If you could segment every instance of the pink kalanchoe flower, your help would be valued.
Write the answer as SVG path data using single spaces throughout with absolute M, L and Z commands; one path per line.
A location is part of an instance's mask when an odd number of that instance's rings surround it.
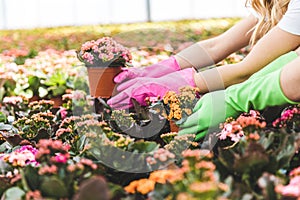
M 23 152 L 23 154 L 22 154 L 15 152 L 11 152 L 13 153 L 9 154 L 8 158 L 8 162 L 10 163 L 14 166 L 19 166 L 23 167 L 27 164 L 25 163 L 31 160 L 34 160 L 34 156 L 28 152 L 28 153 Z
M 13 104 L 14 105 L 18 103 L 22 103 L 23 102 L 23 98 L 19 96 L 12 96 L 8 97 L 4 97 L 3 102 L 4 103 L 9 104 Z
M 97 165 L 95 163 L 94 164 L 92 160 L 84 158 L 83 157 L 80 161 L 80 163 L 90 167 L 94 170 L 97 169 Z
M 276 186 L 275 191 L 280 194 L 287 197 L 300 197 L 300 176 L 295 176 L 297 177 L 292 178 L 289 184 L 285 186 L 280 185 Z
M 224 140 L 228 138 L 229 138 L 234 142 L 238 142 L 244 136 L 244 132 L 241 125 L 237 123 L 235 122 L 237 121 L 235 121 L 222 125 L 224 126 L 222 130 L 218 135 L 218 136 L 220 140 Z
M 53 165 L 49 166 L 48 165 L 41 167 L 38 172 L 40 175 L 49 174 L 56 174 L 58 169 L 57 166 Z
M 285 197 L 291 197 L 300 199 L 300 167 L 299 167 L 292 170 L 289 175 L 290 177 L 290 181 L 288 185 L 281 185 L 281 184 L 276 186 L 275 189 L 276 192 L 284 196 Z
M 72 128 L 71 130 L 68 126 L 68 128 L 60 128 L 56 131 L 55 135 L 58 137 L 59 137 L 66 133 L 67 134 L 71 134 L 72 132 Z
M 34 191 L 28 191 L 26 194 L 26 200 L 29 199 L 42 199 L 42 196 L 40 191 L 36 190 Z
M 65 119 L 67 116 L 68 112 L 66 108 L 61 107 L 59 111 L 60 114 L 62 119 Z
M 299 107 L 293 107 L 291 108 L 290 108 L 284 111 L 279 118 L 274 121 L 272 125 L 275 127 L 279 127 L 280 128 L 286 126 L 286 123 L 290 120 L 292 120 L 295 116 L 300 114 L 300 111 Z
M 61 150 L 63 145 L 62 141 L 58 140 L 52 140 L 51 145 L 50 145 L 53 149 L 60 150 Z
M 300 167 L 298 167 L 294 169 L 290 172 L 289 176 L 293 177 L 296 176 L 300 176 Z
M 79 90 L 74 90 L 72 93 L 72 99 L 74 100 L 78 100 L 85 99 L 86 96 L 84 92 Z
M 105 63 L 109 64 L 115 61 L 116 60 L 121 60 L 126 62 L 130 62 L 132 58 L 130 51 L 125 47 L 109 37 L 104 37 L 94 41 L 96 40 L 87 41 L 86 43 L 82 44 L 78 57 L 86 64 L 94 65 L 101 63 L 101 64 Z
M 63 163 L 63 164 L 67 163 L 67 162 L 69 158 L 69 154 L 65 154 L 57 153 L 54 158 L 55 162 L 59 163 Z
M 223 127 L 220 133 L 217 134 L 220 140 L 224 140 L 228 138 L 229 138 L 234 142 L 238 142 L 245 136 L 245 132 L 247 132 L 247 127 L 253 127 L 257 128 L 262 129 L 266 127 L 266 122 L 261 118 L 259 113 L 258 111 L 250 110 L 249 113 L 245 113 L 240 115 L 237 119 L 229 122 L 226 122 L 222 125 Z M 247 133 L 250 134 L 252 133 Z
M 5 154 L 0 158 L 3 160 L 7 162 L 12 164 L 14 166 L 18 166 L 23 167 L 27 165 L 32 164 L 36 166 L 38 165 L 38 163 L 35 158 L 35 156 L 37 153 L 38 152 L 37 149 L 36 149 L 30 145 L 25 145 L 27 146 L 22 146 L 22 147 L 10 153 L 6 154 Z

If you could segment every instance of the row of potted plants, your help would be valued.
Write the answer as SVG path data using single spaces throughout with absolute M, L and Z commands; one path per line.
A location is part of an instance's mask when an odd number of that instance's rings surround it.
M 60 52 L 49 49 L 50 50 L 40 52 L 32 58 L 27 58 L 22 65 L 15 62 L 15 56 L 11 55 L 1 54 L 0 68 L 1 70 L 1 79 L 3 83 L 1 87 L 3 91 L 1 92 L 2 96 L 1 99 L 5 96 L 23 96 L 27 98 L 37 99 L 40 98 L 49 99 L 63 95 L 68 89 L 86 89 L 89 87 L 86 83 L 85 76 L 81 75 L 85 73 L 83 70 L 85 68 L 80 68 L 81 64 L 76 57 L 75 51 L 70 51 Z
M 136 105 L 134 109 L 124 110 L 112 110 L 106 103 L 107 96 L 97 95 L 89 95 L 89 91 L 70 87 L 62 90 L 62 104 L 56 108 L 52 100 L 43 100 L 33 101 L 32 96 L 10 94 L 6 93 L 1 105 L 0 148 L 1 180 L 0 191 L 3 199 L 93 199 L 97 198 L 110 199 L 287 199 L 299 199 L 299 161 L 298 157 L 299 143 L 299 118 L 300 108 L 296 106 L 286 108 L 276 120 L 268 121 L 257 110 L 242 114 L 236 119 L 230 118 L 220 125 L 220 130 L 199 141 L 194 141 L 194 134 L 179 136 L 171 127 L 170 122 L 182 123 L 192 112 L 192 108 L 201 97 L 196 88 L 183 87 L 178 94 L 172 91 L 167 92 L 163 97 L 155 97 L 144 99 L 148 102 L 147 106 Z M 20 75 L 25 71 L 29 74 L 44 70 L 46 75 L 54 75 L 57 68 L 67 70 L 68 78 L 80 76 L 72 73 L 78 56 L 88 69 L 92 67 L 107 67 L 116 60 L 123 62 L 117 67 L 131 61 L 130 51 L 122 46 L 118 46 L 117 51 L 104 51 L 100 48 L 108 44 L 107 48 L 118 45 L 106 37 L 82 45 L 82 51 L 57 57 L 55 53 L 50 56 L 30 58 L 25 60 Z M 233 55 L 223 62 L 235 62 L 242 57 Z M 14 61 L 5 57 L 5 65 L 10 63 L 14 70 Z M 24 84 L 21 78 L 14 84 Z M 105 57 L 111 52 L 116 53 L 111 57 Z M 12 78 L 17 77 L 18 67 Z M 100 57 L 101 64 L 95 61 Z M 70 82 L 76 84 L 73 78 Z M 53 89 L 60 88 L 58 84 Z M 10 82 L 6 79 L 5 84 Z M 51 88 L 48 84 L 46 89 Z
M 253 111 L 241 114 L 237 119 L 230 118 L 220 126 L 220 130 L 207 138 L 195 143 L 193 134 L 180 136 L 170 130 L 169 120 L 176 120 L 171 116 L 170 107 L 176 107 L 174 103 L 154 101 L 146 107 L 142 107 L 144 115 L 139 115 L 136 111 L 110 110 L 103 99 L 91 97 L 83 91 L 73 91 L 63 96 L 64 103 L 62 107 L 54 109 L 52 101 L 44 100 L 29 102 L 25 97 L 6 97 L 2 106 L 1 143 L 1 193 L 4 199 L 19 199 L 23 198 L 32 199 L 46 198 L 55 199 L 85 199 L 90 194 L 107 199 L 241 199 L 296 199 L 300 197 L 299 188 L 299 122 L 300 110 L 299 106 L 287 107 L 277 119 L 272 122 L 267 122 L 259 112 Z M 147 132 L 152 120 L 159 120 L 163 124 L 158 131 L 148 137 Z M 178 99 L 185 99 L 190 96 L 185 93 L 181 93 Z M 180 101 L 178 110 L 185 110 Z M 164 108 L 164 112 L 160 112 L 158 104 Z M 16 114 L 13 119 L 9 119 L 12 113 Z M 176 121 L 183 119 L 177 116 Z M 164 101 L 170 96 L 165 95 Z M 198 98 L 196 92 L 194 96 Z

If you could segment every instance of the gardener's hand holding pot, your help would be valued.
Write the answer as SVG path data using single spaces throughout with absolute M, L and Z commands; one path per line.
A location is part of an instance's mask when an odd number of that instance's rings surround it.
M 173 91 L 178 92 L 180 87 L 189 85 L 193 87 L 196 86 L 193 78 L 195 71 L 193 68 L 184 69 L 184 70 L 177 71 L 158 78 L 145 77 L 141 77 L 133 79 L 123 83 L 117 87 L 119 93 L 115 96 L 108 100 L 108 104 L 113 108 L 118 109 L 124 109 L 129 108 L 133 106 L 131 99 L 132 98 L 139 102 L 141 105 L 145 105 L 145 97 L 155 97 L 159 96 L 163 97 L 167 91 Z

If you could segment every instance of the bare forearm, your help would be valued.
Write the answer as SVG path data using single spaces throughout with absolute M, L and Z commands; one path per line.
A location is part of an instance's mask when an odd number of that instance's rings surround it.
M 252 16 L 248 16 L 248 17 L 242 20 L 235 25 L 231 28 L 222 34 L 216 37 L 206 40 L 200 41 L 178 53 L 175 57 L 179 64 L 182 69 L 190 67 L 194 67 L 198 69 L 209 66 L 214 65 L 222 60 L 234 52 L 248 45 L 252 33 L 251 30 L 256 23 L 256 19 Z
M 228 56 L 232 52 L 220 51 L 222 48 L 220 44 L 218 44 L 218 38 L 213 38 L 207 40 L 198 42 L 191 46 L 178 53 L 175 57 L 181 68 L 182 69 L 193 67 L 198 69 L 209 66 L 214 65 L 220 61 Z
M 296 49 L 300 44 L 300 37 L 289 33 L 282 30 L 277 27 L 275 27 L 270 31 L 254 46 L 249 54 L 240 62 L 236 64 L 226 65 L 222 66 L 212 69 L 201 72 L 194 75 L 195 83 L 200 89 L 203 93 L 220 89 L 223 89 L 233 84 L 239 83 L 245 80 L 253 74 L 261 69 L 280 56 L 288 52 Z M 286 42 L 273 42 L 276 41 L 281 41 L 281 40 Z
M 242 71 L 242 63 L 238 63 L 236 64 L 227 65 L 210 69 L 199 72 L 194 74 L 194 77 L 195 83 L 202 93 L 205 93 L 213 91 L 225 89 L 227 87 L 234 84 L 239 83 L 247 79 L 249 77 L 245 76 L 242 76 L 243 72 Z

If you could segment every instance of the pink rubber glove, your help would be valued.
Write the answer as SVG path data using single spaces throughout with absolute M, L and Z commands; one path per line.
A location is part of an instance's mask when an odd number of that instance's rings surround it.
M 115 83 L 120 83 L 127 80 L 139 77 L 150 77 L 155 78 L 163 76 L 170 73 L 175 72 L 180 70 L 180 67 L 173 55 L 171 57 L 167 59 L 147 67 L 136 67 L 124 68 L 122 69 L 123 71 L 117 75 L 114 79 Z
M 106 102 L 113 108 L 118 109 L 126 109 L 132 107 L 133 105 L 130 99 L 133 98 L 137 101 L 142 105 L 145 105 L 145 97 L 155 97 L 159 96 L 163 97 L 167 91 L 174 91 L 178 93 L 181 87 L 189 85 L 193 87 L 196 87 L 194 80 L 194 74 L 195 70 L 193 68 L 189 68 L 183 70 L 177 71 L 158 78 L 144 77 L 139 77 L 121 84 L 117 89 L 120 92 Z

